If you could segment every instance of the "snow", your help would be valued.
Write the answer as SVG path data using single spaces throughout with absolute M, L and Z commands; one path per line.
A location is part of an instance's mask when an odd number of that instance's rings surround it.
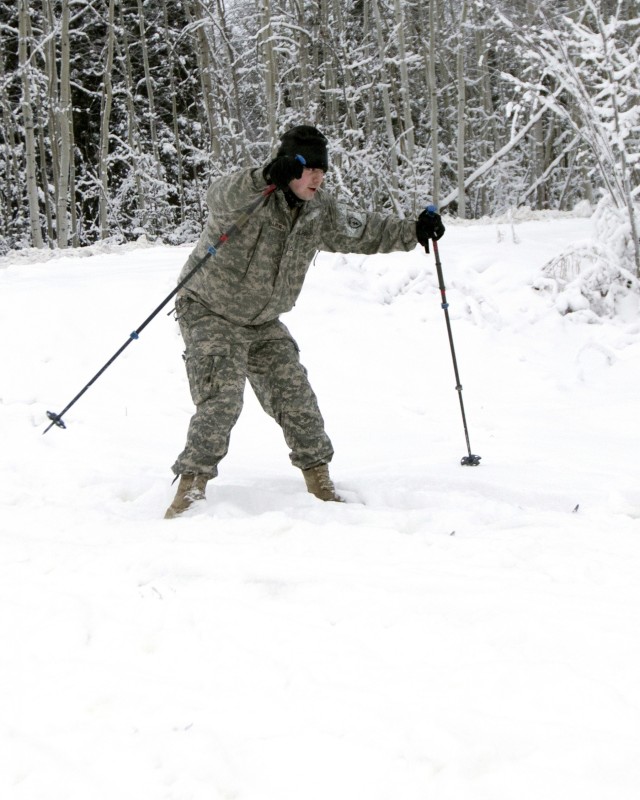
M 161 519 L 173 495 L 169 467 L 182 446 L 191 409 L 176 322 L 163 311 L 65 416 L 67 430 L 46 429 L 46 410 L 61 411 L 171 290 L 189 249 L 141 244 L 49 253 L 17 252 L 0 261 L 0 437 L 0 796 L 14 800 L 418 800 L 636 800 L 640 791 L 640 507 L 637 404 L 640 387 L 640 322 L 637 292 L 616 297 L 617 313 L 594 313 L 586 302 L 564 316 L 554 293 L 539 289 L 546 265 L 574 245 L 578 253 L 595 244 L 593 220 L 584 216 L 547 215 L 450 225 L 440 246 L 471 443 L 483 462 L 476 469 L 459 465 L 466 446 L 432 255 L 418 252 L 368 258 L 318 255 L 298 305 L 285 321 L 298 340 L 337 452 L 331 474 L 349 504 L 324 504 L 306 493 L 275 424 L 263 414 L 250 391 L 218 479 L 209 485 L 206 506 L 181 520 Z

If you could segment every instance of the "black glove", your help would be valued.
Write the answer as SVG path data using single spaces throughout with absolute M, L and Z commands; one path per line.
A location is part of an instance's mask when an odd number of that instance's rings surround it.
M 263 175 L 266 181 L 276 185 L 279 189 L 286 190 L 291 180 L 301 178 L 304 170 L 304 162 L 295 156 L 287 155 L 283 155 L 275 159 L 267 165 L 263 171 Z
M 434 211 L 425 210 L 421 213 L 416 222 L 416 237 L 421 245 L 429 252 L 429 242 L 433 239 L 438 240 L 445 234 L 445 227 L 439 214 Z

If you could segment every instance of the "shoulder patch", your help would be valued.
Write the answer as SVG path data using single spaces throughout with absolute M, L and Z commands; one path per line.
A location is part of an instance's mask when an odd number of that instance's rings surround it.
M 343 233 L 349 237 L 360 237 L 366 225 L 367 219 L 366 213 L 348 208 L 342 205 L 338 205 L 336 209 L 336 220 Z

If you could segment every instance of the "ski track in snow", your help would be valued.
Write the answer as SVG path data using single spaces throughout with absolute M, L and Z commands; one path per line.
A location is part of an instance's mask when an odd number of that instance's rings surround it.
M 451 224 L 440 246 L 472 449 L 483 457 L 477 469 L 459 466 L 466 447 L 433 258 L 420 252 L 366 258 L 318 255 L 297 307 L 284 320 L 298 341 L 337 452 L 331 471 L 348 504 L 323 504 L 306 494 L 300 474 L 291 468 L 278 427 L 263 414 L 250 391 L 218 479 L 209 485 L 207 502 L 181 520 L 161 519 L 174 491 L 169 467 L 182 447 L 191 408 L 176 323 L 163 312 L 64 417 L 69 428 L 43 434 L 47 410 L 60 411 L 170 291 L 190 248 L 131 246 L 46 254 L 27 251 L 0 260 L 0 436 L 0 743 L 0 796 L 12 800 L 409 800 L 636 800 L 640 792 L 640 493 L 637 464 L 640 324 L 634 299 L 615 321 L 581 313 L 560 316 L 550 299 L 531 288 L 543 265 L 570 244 L 590 241 L 591 220 L 560 216 L 509 223 Z

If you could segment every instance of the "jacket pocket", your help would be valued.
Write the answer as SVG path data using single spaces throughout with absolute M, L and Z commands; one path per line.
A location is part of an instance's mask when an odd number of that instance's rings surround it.
M 279 265 L 283 255 L 287 233 L 285 226 L 275 223 L 264 222 L 257 230 L 251 242 L 247 242 L 245 273 L 242 280 L 256 281 L 269 281 L 265 286 L 271 285 L 279 269 Z
M 212 342 L 198 347 L 196 351 L 186 355 L 185 359 L 190 391 L 193 402 L 197 406 L 215 396 L 223 384 L 224 380 L 224 374 L 229 364 L 230 352 L 230 345 Z
M 263 237 L 263 230 L 264 226 L 260 224 L 260 226 L 257 230 L 256 235 L 252 241 L 248 243 L 248 247 L 246 257 L 246 266 L 248 270 L 248 268 L 255 256 L 259 246 Z

